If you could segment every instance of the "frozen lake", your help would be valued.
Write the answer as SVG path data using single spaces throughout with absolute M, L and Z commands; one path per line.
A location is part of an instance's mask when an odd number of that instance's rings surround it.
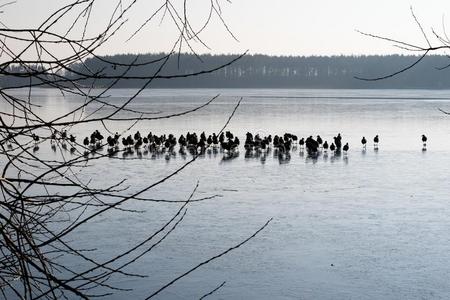
M 239 99 L 243 97 L 242 103 L 228 127 L 243 141 L 247 131 L 264 135 L 290 132 L 301 137 L 320 134 L 327 141 L 340 132 L 351 147 L 347 157 L 320 156 L 316 161 L 299 154 L 299 150 L 293 151 L 289 163 L 282 164 L 270 155 L 263 162 L 258 158 L 246 158 L 243 149 L 237 159 L 222 161 L 222 154 L 208 153 L 172 179 L 145 194 L 156 199 L 185 200 L 199 181 L 199 187 L 195 197 L 199 198 L 218 194 L 218 198 L 190 204 L 185 219 L 168 238 L 127 270 L 148 275 L 143 279 L 118 277 L 111 280 L 121 288 L 133 288 L 133 292 L 119 292 L 107 299 L 144 298 L 174 278 L 206 259 L 240 242 L 273 217 L 271 224 L 255 238 L 242 247 L 199 269 L 159 295 L 158 299 L 197 299 L 226 280 L 226 284 L 210 299 L 441 299 L 450 296 L 450 205 L 448 201 L 450 192 L 450 117 L 440 112 L 438 108 L 450 111 L 450 91 L 393 90 L 226 90 L 188 89 L 184 90 L 145 90 L 129 108 L 140 110 L 168 113 L 188 110 L 220 94 L 217 100 L 203 109 L 189 115 L 176 118 L 138 123 L 131 131 L 180 134 L 189 131 L 212 133 L 220 130 Z M 112 212 L 81 228 L 72 237 L 78 238 L 72 243 L 83 248 L 96 248 L 100 250 L 89 254 L 101 260 L 135 244 L 171 218 L 181 204 L 130 202 L 124 207 L 146 211 L 142 213 Z M 178 155 L 170 160 L 146 158 L 130 160 L 104 159 L 95 162 L 86 172 L 101 187 L 127 177 L 130 193 L 172 172 L 187 161 Z M 74 107 L 84 99 L 66 98 L 54 90 L 42 89 L 33 92 L 42 114 L 48 118 Z M 133 90 L 113 90 L 108 102 L 120 105 Z M 95 128 L 88 124 L 73 128 L 71 132 L 77 135 L 79 141 Z M 38 153 L 49 158 L 54 155 L 49 144 L 43 143 Z M 124 130 L 130 123 L 111 122 L 106 125 L 114 131 Z M 377 133 L 380 137 L 379 151 L 374 151 L 371 140 Z M 427 151 L 422 151 L 421 134 L 428 135 Z M 362 135 L 369 140 L 367 151 L 363 152 L 360 143 Z

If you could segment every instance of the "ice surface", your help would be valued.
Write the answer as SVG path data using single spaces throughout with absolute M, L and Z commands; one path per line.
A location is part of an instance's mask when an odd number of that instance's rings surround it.
M 182 200 L 187 198 L 198 180 L 200 184 L 196 197 L 220 194 L 219 198 L 191 204 L 183 222 L 165 241 L 127 270 L 150 275 L 143 279 L 117 277 L 111 278 L 118 286 L 135 289 L 130 293 L 118 293 L 109 299 L 143 298 L 198 263 L 242 241 L 270 218 L 275 218 L 269 227 L 243 247 L 198 270 L 160 294 L 159 299 L 183 299 L 198 298 L 226 280 L 226 285 L 210 298 L 219 299 L 412 299 L 447 298 L 450 293 L 450 207 L 449 203 L 450 139 L 450 118 L 436 108 L 450 109 L 450 91 L 384 90 L 147 90 L 130 108 L 149 111 L 180 112 L 207 101 L 210 96 L 220 93 L 218 100 L 206 108 L 188 116 L 166 120 L 142 122 L 132 129 L 157 133 L 212 132 L 220 129 L 239 98 L 244 100 L 228 129 L 240 134 L 242 142 L 246 131 L 277 134 L 287 131 L 301 136 L 320 135 L 328 141 L 339 131 L 351 146 L 347 157 L 321 157 L 313 161 L 295 150 L 289 163 L 281 164 L 270 155 L 264 163 L 254 158 L 246 159 L 242 148 L 239 158 L 223 162 L 220 155 L 206 154 L 178 176 L 145 194 L 157 198 Z M 78 230 L 74 244 L 81 247 L 102 249 L 90 254 L 102 260 L 140 241 L 170 218 L 181 204 L 130 202 L 124 207 L 146 210 L 141 214 L 117 212 L 108 213 Z M 145 158 L 129 161 L 106 159 L 95 163 L 87 172 L 98 185 L 110 184 L 127 177 L 131 192 L 144 187 L 181 166 L 186 161 L 179 156 L 170 160 Z M 42 105 L 42 113 L 49 119 L 58 112 L 67 111 L 82 99 L 63 98 L 54 90 L 33 91 Z M 132 90 L 114 90 L 109 100 L 118 105 Z M 79 139 L 94 129 L 90 124 L 73 128 Z M 111 121 L 108 126 L 115 131 L 130 125 Z M 373 151 L 372 138 L 377 133 L 380 137 L 379 151 Z M 427 152 L 422 152 L 421 133 L 429 137 Z M 363 135 L 369 140 L 366 152 L 361 150 L 360 140 Z M 39 153 L 50 157 L 54 154 L 42 144 Z

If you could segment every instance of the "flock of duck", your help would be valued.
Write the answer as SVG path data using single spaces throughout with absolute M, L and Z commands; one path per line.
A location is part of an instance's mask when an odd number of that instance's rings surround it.
M 193 155 L 201 155 L 212 149 L 216 152 L 224 153 L 224 158 L 232 158 L 237 156 L 241 142 L 238 137 L 229 131 L 207 135 L 203 132 L 199 134 L 188 132 L 177 137 L 173 134 L 164 134 L 160 135 L 152 133 L 142 134 L 138 131 L 131 135 L 123 136 L 118 133 L 105 137 L 96 129 L 88 136 L 84 137 L 82 144 L 77 143 L 76 137 L 66 131 L 53 132 L 50 137 L 45 139 L 50 139 L 51 147 L 55 151 L 58 143 L 66 150 L 69 143 L 71 152 L 75 152 L 78 146 L 82 146 L 84 150 L 84 155 L 95 154 L 107 147 L 108 155 L 115 156 L 121 151 L 124 157 L 132 155 L 136 152 L 138 156 L 148 154 L 166 154 L 166 158 L 176 154 L 176 148 L 178 144 L 178 152 L 183 155 L 189 152 Z M 307 156 L 317 157 L 320 153 L 338 155 L 342 153 L 345 157 L 349 149 L 349 143 L 343 144 L 341 133 L 337 134 L 330 142 L 323 140 L 321 135 L 297 138 L 299 136 L 289 133 L 281 135 L 271 135 L 263 136 L 247 132 L 243 144 L 245 151 L 246 157 L 256 154 L 266 154 L 273 149 L 275 154 L 281 159 L 290 159 L 290 152 L 299 147 L 301 155 L 306 149 Z M 38 151 L 41 138 L 33 133 L 32 137 L 35 143 L 34 151 Z M 377 134 L 373 139 L 374 150 L 377 150 L 380 139 Z M 426 150 L 427 137 L 422 135 L 423 150 Z M 364 151 L 368 142 L 366 138 L 362 137 L 361 142 Z

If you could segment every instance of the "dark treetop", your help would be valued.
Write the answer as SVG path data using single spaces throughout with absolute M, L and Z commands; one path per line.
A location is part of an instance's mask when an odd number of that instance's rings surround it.
M 152 82 L 151 87 L 168 88 L 318 88 L 357 89 L 361 88 L 380 89 L 398 88 L 403 89 L 450 89 L 450 68 L 444 68 L 450 63 L 450 59 L 446 56 L 436 55 L 427 56 L 413 68 L 387 80 L 373 81 L 364 81 L 354 77 L 369 78 L 381 77 L 401 70 L 417 61 L 418 56 L 390 55 L 382 56 L 378 55 L 364 56 L 312 56 L 308 57 L 288 56 L 246 55 L 230 65 L 200 76 L 170 79 L 158 78 Z M 157 60 L 166 54 L 141 54 L 136 60 L 136 55 L 129 54 L 104 57 L 109 61 L 118 62 L 117 66 L 105 63 L 99 58 L 88 58 L 84 64 L 71 65 L 73 72 L 70 76 L 78 79 L 82 73 L 88 72 L 111 76 L 111 79 L 96 80 L 94 85 L 100 87 L 107 86 L 115 77 L 124 74 L 129 79 L 121 79 L 115 87 L 124 88 L 136 88 L 142 86 L 144 81 L 138 78 L 154 74 L 163 61 L 153 64 L 145 64 L 145 62 Z M 158 75 L 163 77 L 168 74 L 178 74 L 182 76 L 204 70 L 215 69 L 235 59 L 238 55 L 205 55 L 197 56 L 190 54 L 174 54 L 168 61 L 162 70 Z M 29 79 L 18 76 L 0 75 L 0 86 L 9 86 L 23 80 L 24 84 L 29 84 Z M 132 63 L 143 65 L 128 70 L 119 63 Z M 21 73 L 20 69 L 10 65 L 8 73 Z M 78 82 L 83 85 L 89 86 L 94 82 L 90 79 Z

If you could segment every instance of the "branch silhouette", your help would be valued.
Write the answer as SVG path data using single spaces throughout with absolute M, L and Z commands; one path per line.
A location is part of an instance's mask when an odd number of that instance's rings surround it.
M 5 110 L 0 113 L 0 293 L 4 298 L 13 297 L 20 299 L 57 299 L 75 296 L 84 299 L 108 296 L 115 292 L 129 292 L 129 289 L 116 286 L 110 281 L 113 276 L 136 278 L 147 278 L 146 274 L 135 274 L 127 269 L 164 242 L 181 225 L 192 204 L 221 198 L 218 194 L 196 197 L 198 183 L 186 199 L 159 199 L 147 193 L 177 176 L 196 161 L 201 153 L 196 153 L 178 168 L 143 187 L 136 188 L 127 178 L 99 186 L 98 180 L 88 172 L 105 159 L 131 160 L 144 158 L 130 156 L 131 148 L 110 147 L 109 140 L 105 141 L 99 131 L 90 136 L 94 143 L 78 141 L 72 134 L 84 124 L 94 124 L 112 134 L 109 138 L 123 138 L 138 122 L 184 117 L 208 106 L 221 95 L 215 96 L 192 108 L 180 112 L 146 111 L 131 107 L 136 98 L 156 80 L 180 79 L 209 74 L 226 67 L 243 57 L 244 53 L 222 64 L 189 73 L 164 74 L 168 60 L 178 54 L 178 59 L 184 46 L 192 53 L 197 54 L 197 47 L 209 48 L 200 36 L 216 17 L 230 35 L 235 38 L 221 13 L 221 1 L 210 1 L 206 19 L 196 30 L 189 19 L 185 1 L 165 0 L 136 28 L 132 28 L 126 41 L 137 38 L 156 16 L 173 24 L 178 30 L 176 41 L 168 53 L 157 59 L 144 61 L 137 55 L 127 63 L 112 61 L 98 54 L 100 49 L 106 47 L 108 42 L 125 30 L 133 9 L 137 9 L 138 1 L 116 1 L 109 12 L 101 12 L 109 20 L 103 28 L 93 30 L 92 24 L 97 0 L 74 0 L 54 10 L 36 27 L 12 28 L 0 23 L 0 44 L 1 50 L 0 77 L 18 80 L 16 85 L 0 87 L 0 101 Z M 167 220 L 161 219 L 159 227 L 117 254 L 101 260 L 94 254 L 99 250 L 77 248 L 74 243 L 77 238 L 77 231 L 107 212 L 140 214 L 145 210 L 128 208 L 123 205 L 131 201 L 178 206 Z M 34 88 L 49 87 L 59 92 L 62 97 L 73 97 L 83 100 L 67 111 L 49 117 L 42 114 L 39 102 L 34 99 Z M 108 93 L 121 82 L 130 79 L 142 80 L 141 86 L 119 104 L 110 103 Z M 250 241 L 269 224 L 270 220 L 242 242 L 203 262 L 154 292 L 155 295 L 168 288 L 181 278 Z M 102 69 L 95 70 L 87 66 L 86 59 L 94 59 L 119 72 L 111 76 Z M 222 128 L 218 128 L 219 135 L 228 127 L 243 98 L 235 104 Z M 126 123 L 127 129 L 120 133 L 109 130 L 109 121 Z M 154 71 L 144 76 L 132 75 L 135 68 L 154 65 Z M 51 158 L 39 155 L 39 147 L 49 144 L 56 155 Z M 6 13 L 14 7 L 14 2 L 0 3 L 0 9 Z M 222 285 L 206 295 L 214 294 Z M 27 92 L 17 94 L 18 89 Z M 67 263 L 68 258 L 76 264 Z

